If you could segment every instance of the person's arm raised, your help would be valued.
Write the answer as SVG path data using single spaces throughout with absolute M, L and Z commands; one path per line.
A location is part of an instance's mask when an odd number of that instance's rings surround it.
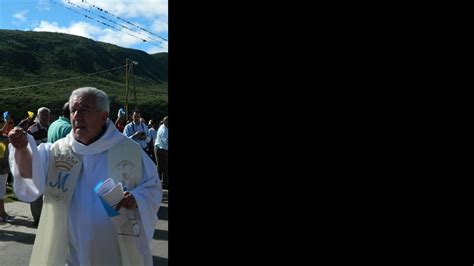
M 18 166 L 19 172 L 22 177 L 27 178 L 32 178 L 32 155 L 27 147 L 28 143 L 27 134 L 21 127 L 15 127 L 8 133 L 9 140 L 12 145 L 16 150 L 15 155 L 15 161 Z

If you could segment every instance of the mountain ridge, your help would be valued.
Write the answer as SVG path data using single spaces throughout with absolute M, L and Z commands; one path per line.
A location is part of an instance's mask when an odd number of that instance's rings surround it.
M 91 86 L 104 90 L 111 100 L 111 112 L 110 117 L 115 120 L 116 110 L 124 106 L 125 100 L 125 65 L 127 58 L 139 63 L 133 66 L 133 75 L 128 77 L 129 83 L 128 109 L 130 114 L 132 109 L 139 108 L 146 119 L 159 119 L 167 114 L 168 104 L 168 53 L 149 54 L 140 50 L 125 48 L 83 37 L 61 33 L 8 30 L 1 29 L 0 34 L 0 90 L 5 97 L 0 98 L 0 112 L 7 110 L 19 119 L 24 118 L 26 110 L 34 111 L 41 106 L 47 106 L 52 109 L 53 113 L 59 114 L 62 104 L 66 101 L 71 91 L 78 87 Z M 35 84 L 45 84 L 40 86 L 30 86 Z M 62 78 L 67 80 L 59 82 Z

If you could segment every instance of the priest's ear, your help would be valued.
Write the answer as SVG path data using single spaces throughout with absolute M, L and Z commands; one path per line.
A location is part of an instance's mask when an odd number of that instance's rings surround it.
M 109 115 L 109 113 L 105 111 L 103 111 L 102 113 L 101 111 L 100 117 L 101 115 L 101 119 L 104 123 L 105 125 L 105 121 L 106 122 Z

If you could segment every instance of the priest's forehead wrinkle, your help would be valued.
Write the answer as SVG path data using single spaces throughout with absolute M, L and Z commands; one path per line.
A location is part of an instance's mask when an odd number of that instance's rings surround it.
M 72 100 L 71 111 L 74 111 L 82 109 L 90 110 L 91 109 L 97 109 L 96 107 L 96 103 L 92 95 L 80 95 L 78 96 L 74 96 L 74 98 Z
M 76 89 L 72 92 L 70 98 L 69 97 L 70 110 L 72 110 L 73 101 L 78 98 L 88 98 L 90 95 L 94 100 L 95 98 L 95 107 L 97 111 L 104 111 L 108 113 L 110 112 L 110 103 L 107 94 L 103 91 L 96 88 L 90 87 L 84 87 Z

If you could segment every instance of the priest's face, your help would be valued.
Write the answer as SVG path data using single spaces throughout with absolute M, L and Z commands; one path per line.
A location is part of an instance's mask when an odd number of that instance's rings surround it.
M 76 140 L 86 145 L 90 144 L 99 138 L 105 125 L 108 115 L 108 113 L 104 111 L 98 111 L 96 107 L 96 101 L 95 96 L 88 94 L 83 94 L 73 98 L 71 109 L 70 119 L 72 124 L 74 137 Z

